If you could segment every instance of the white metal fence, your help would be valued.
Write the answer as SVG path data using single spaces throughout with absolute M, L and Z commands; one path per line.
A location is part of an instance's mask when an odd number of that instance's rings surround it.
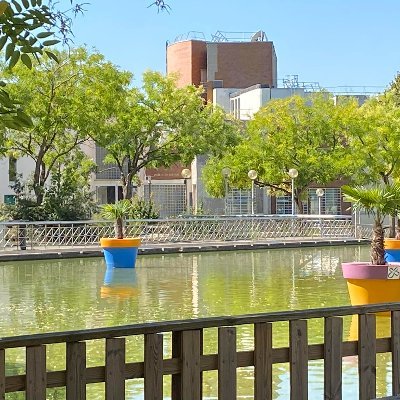
M 355 227 L 350 216 L 279 216 L 272 216 L 211 217 L 199 217 L 176 219 L 138 220 L 131 220 L 126 222 L 125 231 L 126 236 L 133 237 L 141 237 L 143 243 L 203 242 L 252 240 L 259 241 L 277 238 L 341 238 L 370 237 L 370 227 Z M 97 246 L 101 237 L 114 237 L 114 224 L 110 221 L 18 222 L 0 222 L 0 251 L 16 249 L 25 250 L 53 249 L 69 247 L 90 247 Z

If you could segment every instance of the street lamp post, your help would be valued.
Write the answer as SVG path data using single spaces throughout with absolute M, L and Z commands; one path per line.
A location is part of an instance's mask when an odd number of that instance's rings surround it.
M 289 169 L 288 173 L 290 178 L 291 178 L 291 191 L 292 209 L 292 215 L 295 215 L 296 206 L 295 205 L 295 195 L 294 197 L 295 188 L 294 181 L 297 176 L 298 176 L 298 170 L 294 168 L 290 169 Z
M 316 194 L 318 197 L 318 214 L 321 215 L 321 201 L 324 194 L 324 190 L 322 188 L 318 188 L 317 190 L 316 188 Z
M 190 210 L 189 193 L 187 182 L 187 180 L 191 178 L 191 171 L 188 169 L 186 168 L 182 170 L 181 175 L 182 176 L 184 180 L 185 192 L 185 198 L 186 210 L 187 214 L 190 214 Z
M 226 216 L 227 215 L 227 211 L 228 207 L 227 208 L 228 196 L 228 180 L 231 174 L 231 169 L 228 167 L 224 167 L 221 172 L 224 180 L 225 190 L 225 208 L 224 212 Z
M 320 231 L 320 235 L 323 236 L 323 232 L 321 216 L 321 201 L 324 194 L 324 190 L 322 188 L 318 188 L 317 190 L 316 188 L 316 194 L 318 197 L 318 207 L 319 221 Z
M 254 215 L 254 209 L 255 191 L 254 182 L 257 177 L 257 171 L 253 170 L 250 170 L 248 173 L 248 177 L 250 178 L 252 182 L 251 191 L 251 214 Z
M 152 177 L 150 176 L 146 176 L 146 179 L 148 183 L 148 196 L 150 202 L 151 200 L 151 193 L 152 195 L 151 191 Z

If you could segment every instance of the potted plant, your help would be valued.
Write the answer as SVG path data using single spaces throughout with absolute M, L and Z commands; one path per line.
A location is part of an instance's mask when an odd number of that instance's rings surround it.
M 385 250 L 385 257 L 386 261 L 391 262 L 400 262 L 400 219 L 399 215 L 400 203 L 397 204 L 392 216 L 397 217 L 397 224 L 395 232 L 395 237 L 385 238 L 384 244 Z
M 130 216 L 132 209 L 132 204 L 130 200 L 125 199 L 119 201 L 114 204 L 106 204 L 101 207 L 101 216 L 106 219 L 110 220 L 114 220 L 114 224 L 115 238 L 100 238 L 100 244 L 103 249 L 106 264 L 108 268 L 134 268 L 139 247 L 141 243 L 141 238 L 124 238 L 124 220 Z
M 348 262 L 342 263 L 343 276 L 347 281 L 350 297 L 352 305 L 369 304 L 387 302 L 395 302 L 400 301 L 400 264 L 397 265 L 388 263 L 385 257 L 384 238 L 384 230 L 383 223 L 386 216 L 392 215 L 400 203 L 400 185 L 384 185 L 386 186 L 362 187 L 353 188 L 349 186 L 342 186 L 342 192 L 345 196 L 345 200 L 351 202 L 354 209 L 364 211 L 369 215 L 373 217 L 374 222 L 371 243 L 370 262 Z

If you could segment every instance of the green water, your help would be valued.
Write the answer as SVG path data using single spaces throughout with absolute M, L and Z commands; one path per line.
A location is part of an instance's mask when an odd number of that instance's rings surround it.
M 279 249 L 267 251 L 218 252 L 157 256 L 139 256 L 136 270 L 114 270 L 113 276 L 107 276 L 104 261 L 100 258 L 0 263 L 0 336 L 101 327 L 155 321 L 312 308 L 349 305 L 346 283 L 341 275 L 340 263 L 344 261 L 368 259 L 368 247 L 336 247 L 292 249 Z M 357 365 L 356 358 L 344 358 L 343 371 L 344 399 L 354 399 L 357 395 Z M 323 399 L 323 365 L 321 361 L 309 362 L 309 399 Z M 276 364 L 274 368 L 274 398 L 289 399 L 289 368 L 287 364 Z M 253 398 L 253 368 L 239 368 L 238 373 L 238 398 Z M 386 395 L 390 382 L 389 355 L 378 355 L 378 391 L 380 396 Z M 47 361 L 49 371 L 65 368 L 65 345 L 49 345 Z M 6 351 L 8 374 L 24 373 L 25 354 L 20 348 Z M 104 363 L 104 341 L 88 342 L 88 367 Z M 217 372 L 205 372 L 203 379 L 203 398 L 217 399 Z M 127 341 L 127 362 L 143 360 L 143 340 L 138 337 Z M 238 350 L 251 350 L 253 343 L 252 326 L 238 327 Z M 323 333 L 322 320 L 311 320 L 309 324 L 308 334 L 310 343 L 321 343 Z M 287 323 L 273 325 L 274 346 L 288 345 Z M 127 399 L 142 399 L 143 380 L 127 381 Z M 211 328 L 204 333 L 204 353 L 216 352 L 217 345 L 216 330 Z M 91 384 L 87 388 L 88 399 L 104 399 L 104 384 Z M 65 399 L 64 389 L 50 389 L 47 397 L 52 400 Z M 170 335 L 164 335 L 164 357 L 171 355 Z M 349 340 L 352 319 L 345 319 L 344 338 Z M 165 377 L 165 398 L 169 398 L 169 378 Z M 21 399 L 23 394 L 9 394 L 6 399 Z M 378 330 L 387 329 L 388 321 L 384 320 Z

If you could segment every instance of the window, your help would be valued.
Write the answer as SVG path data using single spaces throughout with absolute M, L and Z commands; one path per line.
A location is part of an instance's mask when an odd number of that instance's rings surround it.
M 325 202 L 325 210 L 326 214 L 339 215 L 341 214 L 341 189 L 339 188 L 327 188 L 323 190 L 325 190 L 324 197 L 323 195 Z
M 292 212 L 292 205 L 291 198 L 290 194 L 285 196 L 277 196 L 276 199 L 276 214 L 291 214 Z
M 14 195 L 4 195 L 4 204 L 10 205 L 14 205 L 15 203 L 16 196 Z
M 230 190 L 228 195 L 226 199 L 226 214 L 230 215 L 251 214 L 251 192 L 250 190 L 234 188 Z
M 337 215 L 341 215 L 341 192 L 340 188 L 323 188 L 324 193 L 320 200 L 321 202 L 321 214 Z M 308 188 L 308 194 L 309 214 L 319 214 L 319 200 L 315 188 Z

